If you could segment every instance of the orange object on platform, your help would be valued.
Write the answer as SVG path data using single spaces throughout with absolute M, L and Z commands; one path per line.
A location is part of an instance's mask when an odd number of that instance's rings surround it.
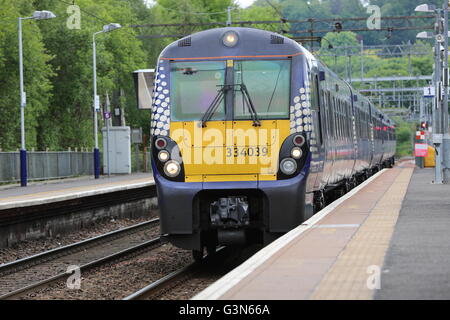
M 428 154 L 425 158 L 424 156 L 424 167 L 435 167 L 435 151 L 434 147 L 430 146 L 428 146 Z

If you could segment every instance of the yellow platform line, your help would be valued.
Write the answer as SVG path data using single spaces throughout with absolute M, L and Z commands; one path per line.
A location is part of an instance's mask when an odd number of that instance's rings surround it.
M 40 192 L 23 195 L 6 197 L 4 198 L 0 198 L 0 204 L 13 201 L 17 201 L 34 199 L 38 199 L 44 197 L 48 195 L 57 195 L 74 193 L 78 192 L 95 190 L 108 188 L 116 186 L 125 185 L 131 185 L 141 183 L 150 182 L 154 182 L 147 177 L 146 178 L 142 178 L 130 180 L 114 182 L 84 186 L 68 188 L 63 188 L 63 189 Z
M 336 261 L 329 270 L 311 295 L 309 299 L 331 299 L 335 300 L 350 299 L 359 299 L 368 300 L 373 298 L 377 285 L 376 275 L 380 275 L 384 261 L 385 255 L 389 245 L 401 207 L 404 198 L 413 172 L 414 168 L 404 168 L 400 173 L 372 210 L 370 214 L 338 257 Z

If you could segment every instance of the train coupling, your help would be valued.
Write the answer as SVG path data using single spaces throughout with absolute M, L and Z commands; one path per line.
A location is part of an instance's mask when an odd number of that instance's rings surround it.
M 230 229 L 243 227 L 249 225 L 250 221 L 249 209 L 249 205 L 247 197 L 241 197 L 232 196 L 228 197 L 220 198 L 218 200 L 211 203 L 210 209 L 210 213 L 211 225 L 217 228 Z

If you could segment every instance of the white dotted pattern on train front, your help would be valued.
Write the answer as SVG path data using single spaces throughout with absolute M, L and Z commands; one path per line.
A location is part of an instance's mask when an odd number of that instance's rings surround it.
M 309 84 L 304 88 L 299 88 L 295 95 L 293 99 L 293 103 L 290 107 L 290 133 L 301 132 L 312 132 L 312 125 L 310 97 L 310 91 Z
M 164 60 L 160 60 L 157 71 L 155 75 L 155 81 L 152 96 L 153 102 L 152 100 L 153 109 L 151 117 L 151 135 L 155 135 L 168 136 L 170 129 L 170 97 L 169 74 L 169 66 Z

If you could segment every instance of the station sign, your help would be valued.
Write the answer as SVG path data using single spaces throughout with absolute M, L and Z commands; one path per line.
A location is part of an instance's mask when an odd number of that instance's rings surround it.
M 415 157 L 427 157 L 428 155 L 428 144 L 424 143 L 416 143 L 415 146 Z
M 433 143 L 436 144 L 442 144 L 443 140 L 443 134 L 433 134 L 432 137 Z
M 141 144 L 143 143 L 143 139 L 142 128 L 137 128 L 139 129 L 132 129 L 131 132 L 131 143 L 134 144 Z
M 433 98 L 435 95 L 435 88 L 431 86 L 427 87 L 425 87 L 423 88 L 424 92 L 423 97 L 428 98 Z
M 97 95 L 94 98 L 94 107 L 95 111 L 99 111 L 100 109 L 100 97 L 101 96 Z
M 152 92 L 154 84 L 154 79 L 155 69 L 144 69 L 142 70 L 136 70 L 133 74 L 135 85 L 137 104 L 138 109 L 152 109 Z
M 22 96 L 21 94 L 21 100 L 22 98 L 21 103 L 21 107 L 23 107 L 23 109 L 26 105 L 27 101 L 27 97 L 26 92 L 23 92 Z
M 424 140 L 425 138 L 425 131 L 416 131 L 416 140 Z

